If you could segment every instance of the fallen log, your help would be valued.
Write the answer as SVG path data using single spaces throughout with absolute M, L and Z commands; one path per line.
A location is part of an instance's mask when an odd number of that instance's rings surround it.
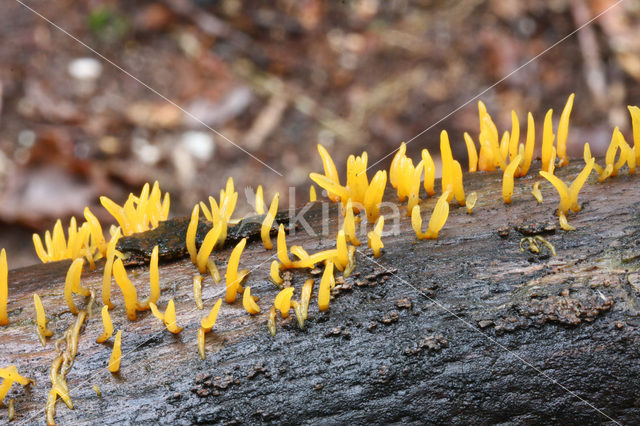
M 583 211 L 568 218 L 577 231 L 561 231 L 554 213 L 559 196 L 547 182 L 543 183 L 544 203 L 539 205 L 529 192 L 538 175 L 518 179 L 511 206 L 501 200 L 501 173 L 465 175 L 465 190 L 478 192 L 478 201 L 471 215 L 453 201 L 450 216 L 438 239 L 418 241 L 401 206 L 397 233 L 383 236 L 384 254 L 376 260 L 366 245 L 358 247 L 356 272 L 336 285 L 329 311 L 319 312 L 315 303 L 319 278 L 317 271 L 292 273 L 297 299 L 304 280 L 316 278 L 309 316 L 304 329 L 299 329 L 295 318 L 277 319 L 277 334 L 272 338 L 266 327 L 268 309 L 278 290 L 269 280 L 269 265 L 276 255 L 257 242 L 247 245 L 240 266 L 252 270 L 248 283 L 263 312 L 249 317 L 239 299 L 233 305 L 223 304 L 215 327 L 206 336 L 206 360 L 199 359 L 196 334 L 201 321 L 225 289 L 206 276 L 203 289 L 204 311 L 195 308 L 191 279 L 198 271 L 188 258 L 162 265 L 160 272 L 162 310 L 170 298 L 175 300 L 178 325 L 186 328 L 178 335 L 171 334 L 150 312 L 140 312 L 135 323 L 127 319 L 121 293 L 114 283 L 112 319 L 116 330 L 122 330 L 122 359 L 119 374 L 107 371 L 113 338 L 103 345 L 94 342 L 103 331 L 98 308 L 87 319 L 79 338 L 78 352 L 67 379 L 74 410 L 58 402 L 56 419 L 60 424 L 109 423 L 351 423 L 577 423 L 640 423 L 638 387 L 640 373 L 639 328 L 640 262 L 639 177 L 624 174 L 597 184 L 594 173 L 580 194 Z M 11 325 L 0 329 L 0 366 L 15 364 L 19 372 L 37 381 L 27 389 L 15 384 L 5 402 L 15 397 L 16 421 L 27 424 L 44 422 L 50 366 L 57 353 L 53 344 L 76 320 L 64 303 L 63 290 L 68 261 L 10 270 L 9 307 Z M 320 203 L 305 214 L 316 231 L 329 224 L 329 239 L 298 232 L 287 237 L 288 245 L 299 244 L 311 252 L 335 246 L 336 216 L 324 220 Z M 37 337 L 32 294 L 36 291 L 42 298 L 54 335 L 43 348 Z M 541 245 L 539 253 L 520 251 L 521 238 L 539 235 L 555 247 L 556 256 Z M 148 291 L 149 269 L 143 266 L 127 270 L 142 299 Z M 85 271 L 81 283 L 99 292 L 103 273 L 100 266 L 94 272 Z M 583 166 L 577 161 L 555 172 L 566 181 Z M 231 249 L 214 252 L 222 272 Z M 432 211 L 436 199 L 430 198 L 421 204 L 423 213 Z M 385 231 L 390 230 L 394 219 L 387 214 Z

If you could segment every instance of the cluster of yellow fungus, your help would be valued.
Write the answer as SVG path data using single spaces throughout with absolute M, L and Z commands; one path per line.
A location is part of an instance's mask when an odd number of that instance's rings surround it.
M 212 197 L 208 197 L 210 209 L 202 202 L 199 204 L 206 219 L 214 225 L 214 227 L 221 225 L 221 231 L 215 244 L 216 247 L 223 244 L 226 238 L 228 225 L 235 209 L 238 197 L 238 193 L 235 191 L 233 179 L 229 176 L 225 189 L 220 190 L 219 202 Z
M 16 382 L 24 386 L 27 386 L 34 381 L 19 374 L 19 373 L 14 365 L 10 365 L 9 367 L 5 368 L 0 368 L 0 376 L 3 380 L 2 384 L 0 384 L 0 404 L 8 393 L 12 385 Z
M 157 180 L 150 191 L 148 182 L 143 187 L 140 196 L 130 194 L 123 206 L 117 204 L 109 198 L 104 196 L 100 197 L 101 204 L 116 220 L 120 226 L 123 235 L 126 236 L 156 228 L 160 221 L 164 221 L 168 218 L 170 203 L 170 196 L 166 192 L 163 199 Z
M 374 223 L 379 215 L 379 207 L 383 197 L 387 179 L 387 174 L 385 170 L 377 171 L 370 183 L 366 175 L 368 159 L 366 151 L 360 156 L 349 155 L 347 162 L 347 177 L 345 186 L 341 185 L 334 163 L 326 150 L 319 144 L 318 149 L 322 158 L 326 174 L 310 173 L 310 177 L 314 182 L 327 191 L 330 199 L 342 202 L 344 207 L 349 200 L 356 204 L 355 209 L 359 211 L 359 206 L 363 207 L 370 223 Z
M 420 202 L 419 193 L 422 173 L 425 168 L 425 161 L 423 158 L 415 167 L 412 160 L 405 155 L 406 148 L 403 142 L 391 163 L 389 176 L 391 185 L 396 188 L 399 201 L 402 202 L 407 201 L 407 215 L 410 215 L 410 211 L 416 204 Z
M 422 221 L 420 209 L 420 206 L 416 205 L 413 209 L 411 218 L 412 220 L 412 226 L 418 239 L 437 239 L 439 232 L 446 222 L 449 212 L 449 204 L 447 200 L 449 196 L 449 191 L 445 191 L 439 198 L 429 221 L 427 232 L 422 232 Z
M 91 291 L 89 289 L 82 287 L 80 283 L 84 259 L 80 258 L 73 261 L 68 270 L 65 281 L 64 296 L 70 311 L 74 314 L 78 314 L 78 310 L 74 302 L 73 297 L 73 293 L 87 297 L 91 295 Z
M 198 347 L 201 359 L 205 360 L 205 334 L 209 332 L 215 324 L 222 301 L 222 299 L 218 299 L 214 306 L 206 317 L 201 320 L 201 326 L 198 331 Z
M 65 237 L 61 221 L 57 219 L 52 232 L 46 231 L 44 237 L 44 247 L 41 239 L 37 234 L 33 234 L 33 240 L 36 253 L 42 262 L 51 262 L 66 259 L 75 259 L 84 256 L 92 257 L 96 247 L 91 248 L 90 242 L 91 234 L 91 228 L 88 222 L 84 223 L 78 228 L 75 217 L 71 217 L 67 237 Z
M 184 328 L 177 326 L 175 310 L 175 307 L 173 299 L 170 299 L 168 303 L 164 313 L 160 312 L 157 307 L 154 303 L 150 303 L 150 307 L 152 312 L 154 316 L 164 323 L 166 327 L 171 333 L 175 334 L 179 334 Z
M 611 140 L 605 155 L 605 166 L 604 168 L 594 162 L 594 168 L 599 175 L 598 182 L 602 182 L 610 177 L 617 176 L 620 169 L 627 163 L 629 170 L 629 174 L 635 173 L 636 163 L 636 157 L 635 150 L 626 141 L 620 130 L 616 127 L 613 132 Z M 590 151 L 590 147 L 587 142 L 584 146 L 584 160 L 586 164 L 593 158 Z M 616 156 L 619 159 L 616 161 Z

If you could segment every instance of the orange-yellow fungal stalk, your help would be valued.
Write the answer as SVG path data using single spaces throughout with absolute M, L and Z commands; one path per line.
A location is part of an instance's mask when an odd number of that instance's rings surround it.
M 423 185 L 425 190 L 430 197 L 436 194 L 434 187 L 435 179 L 435 164 L 428 150 L 424 148 L 421 152 L 422 160 L 424 163 L 424 180 Z
M 47 324 L 48 320 L 45 315 L 45 311 L 40 298 L 38 294 L 34 293 L 33 297 L 35 306 L 37 327 L 37 334 L 43 346 L 46 346 L 46 338 L 53 336 L 53 331 L 47 328 Z
M 327 151 L 322 145 L 318 144 L 317 148 L 320 155 L 323 163 L 324 173 L 325 176 L 339 186 L 340 184 L 338 173 L 335 165 L 331 157 Z M 339 195 L 331 192 L 327 190 L 329 198 L 334 202 L 338 201 Z
M 634 144 L 635 164 L 640 164 L 640 109 L 636 106 L 628 106 L 632 121 L 633 136 Z
M 206 273 L 207 269 L 207 262 L 212 251 L 214 247 L 218 241 L 223 229 L 226 225 L 221 221 L 217 221 L 214 225 L 211 230 L 208 231 L 198 252 L 196 261 L 198 269 L 201 274 Z
M 273 305 L 276 309 L 280 311 L 282 318 L 286 318 L 289 317 L 289 311 L 291 307 L 291 299 L 294 292 L 294 287 L 287 287 L 279 292 L 274 301 L 274 305 Z
M 549 109 L 546 114 L 544 119 L 543 128 L 542 151 L 541 155 L 542 163 L 542 170 L 550 173 L 554 173 L 551 168 L 552 164 L 552 158 L 554 147 L 553 145 L 555 136 L 553 133 L 552 120 L 553 110 Z
M 0 368 L 0 378 L 4 379 L 0 387 L 0 403 L 1 403 L 9 391 L 13 383 L 16 382 L 24 386 L 26 386 L 34 382 L 33 380 L 25 377 L 19 374 L 16 367 L 13 365 L 8 366 L 10 367 L 4 368 Z
M 276 310 L 274 306 L 271 306 L 268 317 L 267 324 L 268 329 L 271 335 L 274 336 L 276 335 L 276 314 L 277 314 Z
M 280 275 L 280 263 L 276 260 L 275 260 L 271 263 L 270 272 L 270 279 L 278 286 L 282 285 L 284 281 L 282 277 Z
M 179 334 L 184 328 L 177 326 L 175 311 L 175 307 L 173 299 L 170 299 L 168 303 L 164 313 L 160 312 L 157 307 L 154 303 L 150 303 L 151 310 L 154 316 L 162 321 L 166 327 L 171 333 L 175 334 Z
M 384 169 L 380 171 L 377 171 L 368 186 L 365 192 L 363 203 L 369 223 L 374 223 L 379 216 L 379 211 L 387 181 L 387 173 Z M 419 187 L 419 175 L 417 186 Z
M 338 253 L 338 249 L 330 249 L 314 253 L 300 260 L 295 262 L 295 267 L 300 268 L 313 268 L 317 263 L 324 262 L 330 259 L 332 260 L 336 257 Z
M 511 113 L 512 125 L 512 129 L 510 135 L 509 143 L 508 147 L 509 161 L 513 162 L 515 157 L 518 155 L 518 150 L 520 134 L 520 126 L 518 117 L 515 111 L 512 110 Z
M 559 223 L 562 229 L 566 231 L 572 231 L 576 229 L 575 227 L 569 224 L 567 219 L 564 213 L 560 212 L 558 216 L 559 218 Z
M 361 242 L 357 239 L 356 232 L 355 219 L 353 211 L 351 199 L 348 200 L 345 211 L 345 216 L 343 228 L 347 241 L 356 246 L 361 245 Z
M 246 287 L 243 296 L 243 306 L 247 312 L 251 315 L 256 315 L 254 314 L 260 313 L 260 309 L 254 299 L 251 295 L 251 287 Z
M 411 211 L 409 210 L 420 201 L 419 196 L 420 182 L 424 165 L 424 161 L 422 160 L 414 167 L 412 160 L 406 157 L 401 160 L 399 167 L 399 172 L 397 193 L 401 202 L 407 199 L 407 211 Z
M 468 156 L 469 172 L 476 172 L 478 163 L 478 156 L 474 141 L 466 131 L 464 134 L 464 139 L 466 144 Z
M 374 257 L 377 258 L 381 256 L 380 250 L 385 247 L 381 239 L 383 229 L 384 225 L 384 216 L 380 216 L 373 230 L 367 234 L 368 238 L 368 246 L 372 249 L 374 253 Z
M 541 182 L 540 181 L 533 183 L 533 187 L 531 193 L 537 201 L 538 203 L 542 203 L 543 201 L 543 196 L 540 190 L 540 186 Z
M 331 287 L 334 280 L 333 271 L 333 262 L 328 261 L 325 267 L 321 280 L 318 296 L 318 305 L 320 312 L 329 309 L 330 293 Z
M 193 208 L 190 221 L 187 229 L 186 238 L 186 247 L 191 259 L 192 263 L 197 266 L 197 258 L 196 237 L 197 229 L 199 221 L 199 206 L 196 204 Z
M 399 170 L 399 164 L 402 159 L 406 157 L 406 146 L 405 142 L 402 142 L 399 148 L 398 148 L 390 166 L 389 177 L 389 181 L 393 188 L 398 188 Z
M 301 311 L 303 320 L 306 320 L 308 316 L 308 309 L 313 288 L 314 283 L 314 279 L 311 278 L 306 280 L 302 288 L 301 293 Z
M 7 313 L 8 293 L 8 268 L 5 249 L 3 248 L 0 252 L 0 325 L 5 326 L 9 324 L 8 311 Z
M 44 236 L 45 242 L 44 247 L 41 239 L 37 234 L 33 234 L 33 241 L 36 252 L 41 261 L 45 263 L 66 259 L 75 259 L 84 256 L 87 252 L 87 247 L 92 254 L 96 246 L 91 247 L 90 244 L 91 233 L 90 224 L 85 222 L 78 229 L 75 217 L 72 217 L 68 229 L 68 237 L 65 238 L 64 231 L 60 220 L 56 221 L 52 233 L 46 231 Z
M 427 232 L 422 232 L 422 221 L 420 209 L 420 206 L 415 206 L 412 212 L 412 226 L 418 239 L 437 239 L 439 232 L 446 222 L 449 212 L 449 205 L 447 201 L 448 195 L 449 195 L 447 190 L 438 200 L 429 221 Z
M 92 246 L 95 246 L 98 250 L 102 257 L 106 257 L 107 244 L 104 236 L 103 231 L 98 219 L 93 214 L 88 207 L 85 207 L 84 212 L 84 216 L 89 228 L 92 241 Z
M 264 214 L 265 213 L 265 209 L 263 193 L 263 189 L 261 185 L 258 185 L 256 192 L 255 199 L 255 212 L 260 215 Z
M 535 145 L 535 123 L 532 114 L 529 112 L 527 116 L 527 129 L 526 142 L 523 149 L 521 143 L 519 151 L 523 150 L 522 160 L 519 167 L 515 174 L 516 177 L 521 177 L 526 176 L 530 168 L 532 162 Z
M 159 269 L 158 265 L 159 259 L 158 245 L 154 246 L 150 260 L 150 293 L 148 301 L 156 304 L 159 299 L 160 295 L 159 274 Z
M 78 314 L 78 311 L 73 300 L 73 292 L 82 296 L 90 296 L 90 291 L 80 285 L 80 281 L 84 262 L 84 258 L 78 258 L 73 261 L 68 270 L 65 281 L 65 287 L 64 291 L 65 299 L 70 311 L 74 314 Z
M 270 251 L 273 247 L 270 236 L 270 232 L 273 224 L 278 207 L 279 201 L 279 193 L 276 193 L 271 202 L 268 212 L 263 221 L 261 229 L 261 238 L 266 249 Z
M 240 258 L 246 244 L 247 239 L 243 238 L 234 248 L 230 256 L 225 274 L 226 284 L 226 292 L 225 301 L 228 303 L 232 303 L 235 301 L 243 280 L 246 276 L 246 274 L 239 274 L 238 269 Z
M 349 262 L 348 249 L 345 235 L 344 230 L 340 230 L 337 235 L 336 244 L 337 254 L 334 260 L 334 264 L 338 270 L 343 271 Z
M 506 204 L 510 204 L 513 193 L 514 187 L 514 174 L 521 161 L 521 156 L 517 155 L 506 168 L 503 174 L 502 191 L 503 199 Z
M 113 264 L 113 272 L 116 282 L 123 294 L 127 315 L 130 321 L 136 321 L 136 310 L 140 305 L 137 299 L 137 292 L 135 287 L 128 277 L 125 268 L 121 259 L 116 259 Z M 153 303 L 149 303 L 150 307 L 154 305 Z
M 122 330 L 118 330 L 115 337 L 114 342 L 112 353 L 108 364 L 108 368 L 111 373 L 116 373 L 120 370 L 121 354 L 121 340 Z
M 159 222 L 168 219 L 170 201 L 169 194 L 166 192 L 164 198 L 161 202 L 161 192 L 159 188 L 158 182 L 155 182 L 150 192 L 149 189 L 149 183 L 145 184 L 139 197 L 130 194 L 123 206 L 120 206 L 107 197 L 100 197 L 101 204 L 116 220 L 119 224 L 122 230 L 123 235 L 128 236 L 134 233 L 143 232 L 157 227 Z
M 500 141 L 500 155 L 505 161 L 506 162 L 507 157 L 508 159 L 509 151 L 510 135 L 508 131 L 505 131 Z
M 559 123 L 557 133 L 557 155 L 560 161 L 558 165 L 562 167 L 568 164 L 569 162 L 566 151 L 566 146 L 569 124 L 569 120 L 573 105 L 574 99 L 574 94 L 572 93 L 569 97 L 562 112 Z
M 314 202 L 317 201 L 317 195 L 316 190 L 314 185 L 310 185 L 309 192 L 309 200 L 310 202 Z
M 227 234 L 228 223 L 232 220 L 231 217 L 235 209 L 237 203 L 238 195 L 234 188 L 233 178 L 229 177 L 226 184 L 225 189 L 220 190 L 219 201 L 216 201 L 214 197 L 210 196 L 208 198 L 210 209 L 201 201 L 199 204 L 205 218 L 215 226 L 221 223 L 221 231 L 216 242 L 214 243 L 214 247 L 216 247 L 224 244 Z
M 108 306 L 109 309 L 113 309 L 114 305 L 110 301 L 111 288 L 112 270 L 113 264 L 116 254 L 116 245 L 121 235 L 121 231 L 118 227 L 107 245 L 106 256 L 106 261 L 104 266 L 102 292 L 102 300 L 104 305 Z
M 461 206 L 465 206 L 465 195 L 463 185 L 462 169 L 459 163 L 453 159 L 447 132 L 444 129 L 441 133 L 440 146 L 443 168 L 442 181 L 442 191 L 448 193 L 448 203 L 453 199 L 454 195 L 457 201 Z
M 202 298 L 202 282 L 203 278 L 202 275 L 197 274 L 193 276 L 193 291 L 194 299 L 196 306 L 199 310 L 203 310 L 204 306 Z
M 466 203 L 466 210 L 468 214 L 472 214 L 472 211 L 477 201 L 478 196 L 476 192 L 471 192 L 467 198 Z
M 109 312 L 108 308 L 105 304 L 101 310 L 101 314 L 104 331 L 103 334 L 96 339 L 96 343 L 103 343 L 111 337 L 113 333 L 113 324 Z
M 214 281 L 215 285 L 220 283 L 222 278 L 221 277 L 219 270 L 215 262 L 211 257 L 207 261 L 207 269 L 212 277 Z
M 203 361 L 205 358 L 205 334 L 209 332 L 215 324 L 222 301 L 220 297 L 206 318 L 201 319 L 201 326 L 198 331 L 198 347 L 201 358 Z
M 287 269 L 295 267 L 294 262 L 289 258 L 287 246 L 286 241 L 286 235 L 284 229 L 284 225 L 280 223 L 277 238 L 277 256 L 282 265 L 281 268 L 283 269 Z

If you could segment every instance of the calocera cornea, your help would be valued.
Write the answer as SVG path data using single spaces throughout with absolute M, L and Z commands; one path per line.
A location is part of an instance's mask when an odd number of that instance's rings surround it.
M 428 150 L 424 148 L 421 152 L 422 160 L 424 163 L 424 179 L 423 186 L 428 195 L 432 197 L 436 193 L 434 188 L 435 180 L 435 164 Z
M 268 317 L 267 322 L 267 327 L 271 335 L 274 336 L 276 335 L 276 316 L 277 312 L 275 306 L 271 306 L 270 308 Z
M 159 251 L 158 246 L 154 246 L 152 253 L 150 257 L 149 267 L 150 281 L 150 293 L 147 299 L 144 300 L 137 303 L 136 309 L 140 311 L 148 310 L 150 303 L 157 303 L 160 297 L 159 272 L 158 264 L 159 260 Z
M 515 173 L 515 177 L 522 177 L 526 176 L 530 168 L 532 162 L 535 145 L 535 123 L 532 115 L 529 111 L 527 115 L 527 132 L 525 145 L 520 144 L 518 151 L 521 154 L 522 160 Z
M 326 149 L 322 145 L 318 144 L 317 148 L 322 160 L 324 172 L 324 174 L 327 178 L 335 183 L 335 184 L 340 185 L 339 176 L 335 165 L 331 157 Z M 339 199 L 339 194 L 337 194 L 327 191 L 329 198 L 336 203 Z
M 381 253 L 380 250 L 385 247 L 381 239 L 383 229 L 384 225 L 384 216 L 380 216 L 374 227 L 374 229 L 367 234 L 368 240 L 368 247 L 372 249 L 374 253 L 374 257 L 376 258 L 380 257 Z
M 250 315 L 254 315 L 260 313 L 260 309 L 256 302 L 255 298 L 251 294 L 251 287 L 247 286 L 245 289 L 243 295 L 243 306 Z
M 284 283 L 284 279 L 280 276 L 280 264 L 277 259 L 271 262 L 270 271 L 270 277 L 271 281 L 279 287 Z
M 315 280 L 311 278 L 306 280 L 302 287 L 301 292 L 301 301 L 300 301 L 303 320 L 306 320 L 308 316 L 308 310 L 312 291 Z
M 314 202 L 317 201 L 317 194 L 315 186 L 312 183 L 309 188 L 309 200 L 310 202 Z
M 5 249 L 3 248 L 0 252 L 0 325 L 5 326 L 9 324 L 9 319 L 7 310 L 8 298 L 8 268 Z
M 281 264 L 281 269 L 286 269 L 295 268 L 296 266 L 289 256 L 288 251 L 286 240 L 286 236 L 283 223 L 279 225 L 277 240 L 277 257 Z
M 53 336 L 53 331 L 47 328 L 47 324 L 48 320 L 46 317 L 43 305 L 39 296 L 36 292 L 33 296 L 36 314 L 37 330 L 37 334 L 43 346 L 46 346 L 46 338 Z
M 153 314 L 157 318 L 163 322 L 166 327 L 171 333 L 175 334 L 179 334 L 184 328 L 177 326 L 174 301 L 171 298 L 168 303 L 164 313 L 160 312 L 157 307 L 154 303 L 150 303 L 150 307 Z
M 206 273 L 207 269 L 207 262 L 213 250 L 219 239 L 224 227 L 226 226 L 224 222 L 219 219 L 213 226 L 211 230 L 208 231 L 198 252 L 197 257 L 197 265 L 198 269 L 201 274 Z
M 448 191 L 445 191 L 438 200 L 429 221 L 427 232 L 422 232 L 422 220 L 420 210 L 420 206 L 415 206 L 412 213 L 412 226 L 418 239 L 437 239 L 440 231 L 446 222 L 449 211 L 449 204 L 447 200 L 448 196 L 449 196 Z
M 214 197 L 209 196 L 208 200 L 209 200 L 210 209 L 202 202 L 199 203 L 204 216 L 212 225 L 221 224 L 221 231 L 216 242 L 213 244 L 216 247 L 223 245 L 227 235 L 228 224 L 235 209 L 237 203 L 238 195 L 234 188 L 233 178 L 229 177 L 226 184 L 225 189 L 220 190 L 219 201 L 216 201 Z
M 402 158 L 406 157 L 406 145 L 403 141 L 398 149 L 397 149 L 393 159 L 390 166 L 389 177 L 389 182 L 393 188 L 397 188 L 399 184 L 399 164 Z
M 472 192 L 467 196 L 466 201 L 466 210 L 467 214 L 472 214 L 473 208 L 474 208 L 478 198 L 478 196 L 476 192 Z
M 318 294 L 318 307 L 321 312 L 329 308 L 330 294 L 330 290 L 333 288 L 335 281 L 333 273 L 334 266 L 332 261 L 328 261 L 326 265 L 322 276 Z
M 503 201 L 507 204 L 510 204 L 513 193 L 514 187 L 514 174 L 521 161 L 521 156 L 517 155 L 511 162 L 504 171 L 503 175 L 502 188 Z
M 114 329 L 112 321 L 109 312 L 108 308 L 105 304 L 101 310 L 101 314 L 103 326 L 104 331 L 102 335 L 99 336 L 96 340 L 97 343 L 102 343 L 109 339 L 113 334 Z
M 75 217 L 72 217 L 68 229 L 68 234 L 66 238 L 65 237 L 61 221 L 57 220 L 52 233 L 46 231 L 44 236 L 45 242 L 45 246 L 43 246 L 42 241 L 37 234 L 33 234 L 33 240 L 36 253 L 43 263 L 51 262 L 66 259 L 75 259 L 84 256 L 87 252 L 87 248 L 92 254 L 96 247 L 91 248 L 90 243 L 91 232 L 89 223 L 85 223 L 78 228 Z
M 198 331 L 198 349 L 202 360 L 206 359 L 205 358 L 205 337 L 206 333 L 210 332 L 216 322 L 219 311 L 223 300 L 219 298 L 214 305 L 211 310 L 209 314 L 201 320 L 201 325 Z
M 193 276 L 193 293 L 194 299 L 196 306 L 199 310 L 203 310 L 204 306 L 202 298 L 202 281 L 203 279 L 202 275 L 197 274 Z
M 207 269 L 212 277 L 212 280 L 213 278 L 215 284 L 219 284 L 222 280 L 221 275 L 217 266 L 214 260 L 210 257 L 207 261 Z
M 116 245 L 121 236 L 121 232 L 120 228 L 117 228 L 111 238 L 107 246 L 106 252 L 107 254 L 103 274 L 102 297 L 103 304 L 109 307 L 109 309 L 115 308 L 110 299 L 111 289 L 112 271 L 113 263 L 117 254 Z
M 264 214 L 265 210 L 263 191 L 262 185 L 258 185 L 255 196 L 255 204 L 254 209 L 256 213 L 260 215 Z
M 356 246 L 362 245 L 361 244 L 356 235 L 355 217 L 354 216 L 351 199 L 349 199 L 346 206 L 345 211 L 345 216 L 343 225 L 343 229 L 346 237 L 349 242 Z
M 20 375 L 15 365 L 11 365 L 5 368 L 0 368 L 0 377 L 4 380 L 0 386 L 0 403 L 1 403 L 9 391 L 13 383 L 18 383 L 24 386 L 26 386 L 33 382 L 33 380 L 26 377 Z
M 560 161 L 558 165 L 562 167 L 568 164 L 569 162 L 566 151 L 566 145 L 569 126 L 569 120 L 573 105 L 575 95 L 572 93 L 569 97 L 561 114 L 558 127 L 557 133 L 557 155 Z
M 243 238 L 234 248 L 230 256 L 225 274 L 226 284 L 226 292 L 225 301 L 228 303 L 233 303 L 237 296 L 237 294 L 242 292 L 242 282 L 246 277 L 248 273 L 239 273 L 238 269 L 240 258 L 246 244 L 246 238 Z
M 464 138 L 467 149 L 468 157 L 468 172 L 476 172 L 478 163 L 478 156 L 475 144 L 468 132 L 464 132 Z
M 274 247 L 271 240 L 270 234 L 276 214 L 278 208 L 279 200 L 279 193 L 276 193 L 273 198 L 270 205 L 269 209 L 262 223 L 261 230 L 261 238 L 264 245 L 265 249 L 270 250 Z
M 116 259 L 113 264 L 113 272 L 115 280 L 121 291 L 122 292 L 125 304 L 125 310 L 130 321 L 135 321 L 137 316 L 136 314 L 136 310 L 144 310 L 138 301 L 137 296 L 137 292 L 135 287 L 128 277 L 124 266 L 121 259 Z M 149 303 L 149 306 L 154 306 L 154 303 Z
M 121 358 L 122 355 L 121 350 L 121 346 L 122 330 L 118 330 L 115 337 L 112 352 L 108 364 L 108 368 L 111 373 L 116 373 L 120 370 Z
M 92 239 L 92 243 L 98 250 L 102 257 L 106 257 L 107 253 L 107 243 L 104 237 L 103 231 L 99 221 L 93 214 L 88 207 L 85 207 L 83 214 L 90 230 L 90 234 Z
M 367 219 L 370 223 L 374 223 L 379 216 L 380 205 L 382 201 L 387 180 L 387 174 L 385 170 L 377 171 L 366 189 L 363 202 Z
M 454 160 L 452 154 L 449 140 L 447 132 L 444 130 L 441 132 L 440 145 L 443 168 L 442 181 L 442 187 L 443 193 L 448 191 L 448 203 L 452 200 L 454 196 L 456 200 L 461 206 L 465 206 L 465 195 L 463 185 L 463 178 L 460 163 Z
M 341 229 L 337 235 L 336 242 L 336 246 L 337 254 L 334 260 L 335 267 L 342 272 L 349 262 L 348 252 L 348 248 L 345 235 L 344 230 Z
M 273 306 L 280 311 L 282 318 L 286 318 L 289 317 L 289 311 L 291 307 L 291 299 L 293 295 L 294 291 L 294 287 L 287 287 L 279 292 L 275 297 Z
M 636 106 L 628 106 L 632 121 L 633 136 L 634 144 L 635 163 L 640 165 L 640 109 Z
M 543 196 L 540 190 L 540 185 L 541 183 L 542 182 L 538 181 L 533 184 L 533 185 L 531 193 L 539 204 L 543 202 Z
M 78 310 L 73 300 L 73 293 L 87 297 L 91 295 L 90 290 L 81 286 L 80 283 L 84 259 L 82 258 L 78 258 L 73 261 L 68 270 L 65 281 L 65 287 L 64 292 L 65 300 L 70 311 L 74 314 L 78 314 Z
M 199 206 L 196 204 L 192 210 L 190 221 L 187 229 L 186 238 L 186 247 L 191 259 L 192 263 L 197 266 L 197 258 L 196 237 L 197 229 L 199 221 Z
M 552 121 L 553 109 L 549 109 L 546 114 L 544 120 L 543 125 L 542 150 L 541 154 L 542 166 L 542 170 L 549 173 L 553 173 L 554 161 L 553 161 L 555 149 L 553 145 L 555 137 L 552 126 Z

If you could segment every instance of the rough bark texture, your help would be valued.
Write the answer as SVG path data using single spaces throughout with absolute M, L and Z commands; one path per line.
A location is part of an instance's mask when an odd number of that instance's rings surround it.
M 216 326 L 206 339 L 206 361 L 199 360 L 196 338 L 200 320 L 224 292 L 224 285 L 205 277 L 205 312 L 196 309 L 191 288 L 195 268 L 188 259 L 166 264 L 161 270 L 161 309 L 171 297 L 175 300 L 178 324 L 186 328 L 180 335 L 171 335 L 150 312 L 139 313 L 137 322 L 127 321 L 120 293 L 114 283 L 112 316 L 116 329 L 123 329 L 123 354 L 120 373 L 113 376 L 106 368 L 112 345 L 94 343 L 103 330 L 97 307 L 82 333 L 74 366 L 67 377 L 75 409 L 71 411 L 59 401 L 56 419 L 61 424 L 115 423 L 170 424 L 255 422 L 300 423 L 502 423 L 562 422 L 575 423 L 640 423 L 640 402 L 637 391 L 640 375 L 639 327 L 640 261 L 638 206 L 640 198 L 639 177 L 624 174 L 598 185 L 594 174 L 580 195 L 584 210 L 568 217 L 577 230 L 569 233 L 559 229 L 554 212 L 559 197 L 549 183 L 542 184 L 545 202 L 539 205 L 529 193 L 536 176 L 517 180 L 512 206 L 501 201 L 501 173 L 465 175 L 466 192 L 478 191 L 478 202 L 471 216 L 453 203 L 449 219 L 437 241 L 418 241 L 402 208 L 401 233 L 384 237 L 385 255 L 375 260 L 366 246 L 360 246 L 355 273 L 338 286 L 328 312 L 318 312 L 315 300 L 319 279 L 317 275 L 309 317 L 304 330 L 299 330 L 294 317 L 283 321 L 278 315 L 278 333 L 272 338 L 266 327 L 267 311 L 278 289 L 267 279 L 272 254 L 257 243 L 247 245 L 240 267 L 254 269 L 248 282 L 263 312 L 252 318 L 244 311 L 240 298 L 232 305 L 223 304 Z M 27 391 L 15 384 L 9 396 L 16 398 L 16 420 L 28 423 L 43 423 L 45 398 L 49 389 L 48 369 L 55 354 L 52 338 L 43 349 L 36 336 L 32 292 L 40 293 L 57 339 L 75 318 L 65 307 L 62 292 L 67 264 L 63 263 L 10 271 L 10 326 L 0 330 L 0 365 L 15 364 L 20 372 L 37 380 Z M 520 238 L 532 230 L 545 231 L 558 256 L 519 251 Z M 299 233 L 288 238 L 289 245 L 302 244 L 310 252 L 331 246 L 335 242 Z M 148 290 L 148 268 L 128 269 L 143 298 Z M 100 288 L 101 268 L 82 277 L 84 285 Z M 555 173 L 566 179 L 575 176 L 581 164 L 577 161 Z M 311 274 L 295 270 L 293 280 L 298 298 L 301 285 Z M 215 254 L 223 272 L 230 248 Z M 435 199 L 422 203 L 423 217 L 429 218 Z M 317 211 L 309 214 L 316 226 L 321 226 Z M 97 397 L 92 385 L 98 385 L 103 396 Z

